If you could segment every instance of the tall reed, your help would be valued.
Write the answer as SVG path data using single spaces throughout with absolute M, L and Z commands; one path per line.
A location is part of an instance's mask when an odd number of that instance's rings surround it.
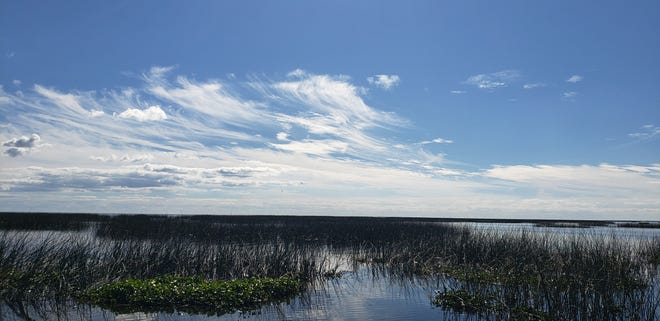
M 309 280 L 335 274 L 341 260 L 347 260 L 357 267 L 367 266 L 398 275 L 445 275 L 444 291 L 462 291 L 492 300 L 491 319 L 509 319 L 517 311 L 538 311 L 549 314 L 553 320 L 651 320 L 657 314 L 660 295 L 659 273 L 660 255 L 660 238 L 634 239 L 588 234 L 545 234 L 519 230 L 504 232 L 484 232 L 457 225 L 441 224 L 434 221 L 398 218 L 272 217 L 203 217 L 125 216 L 89 217 L 88 231 L 61 233 L 50 232 L 36 237 L 28 232 L 0 232 L 0 298 L 14 300 L 37 298 L 66 298 L 86 288 L 126 278 L 148 278 L 166 274 L 201 277 L 217 280 L 245 277 L 296 275 Z

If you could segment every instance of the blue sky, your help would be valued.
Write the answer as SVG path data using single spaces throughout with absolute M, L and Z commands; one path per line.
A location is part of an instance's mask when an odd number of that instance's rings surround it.
M 660 219 L 660 37 L 660 4 L 656 1 L 619 2 L 609 1 L 359 1 L 161 1 L 67 2 L 1 1 L 0 8 L 0 138 L 2 145 L 0 180 L 0 210 L 116 212 L 354 215 L 641 219 Z

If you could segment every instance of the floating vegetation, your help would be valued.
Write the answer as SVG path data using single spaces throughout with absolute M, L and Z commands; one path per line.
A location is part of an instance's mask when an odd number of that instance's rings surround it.
M 250 278 L 220 281 L 205 280 L 200 277 L 180 277 L 168 275 L 149 279 L 129 279 L 111 283 L 82 292 L 78 297 L 81 301 L 95 304 L 112 310 L 127 311 L 157 311 L 170 310 L 199 312 L 204 311 L 218 314 L 231 313 L 237 311 L 249 311 L 268 303 L 285 301 L 296 295 L 302 290 L 303 282 L 296 278 L 286 276 L 277 278 Z

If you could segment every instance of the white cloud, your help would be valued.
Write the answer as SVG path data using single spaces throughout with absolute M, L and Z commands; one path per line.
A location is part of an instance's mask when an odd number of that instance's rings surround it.
M 278 132 L 276 135 L 277 140 L 282 141 L 287 141 L 288 139 L 289 134 L 285 132 Z
M 583 80 L 583 77 L 579 75 L 573 75 L 567 79 L 566 82 L 575 83 L 579 82 Z
M 570 92 L 566 92 L 562 93 L 562 98 L 570 100 L 575 98 L 576 96 L 577 98 L 578 93 L 574 91 L 568 91 Z
M 40 140 L 40 136 L 36 134 L 32 134 L 30 138 L 23 136 L 19 138 L 14 138 L 10 140 L 3 143 L 3 146 L 13 147 L 30 148 L 35 147 L 38 143 Z
M 307 72 L 299 68 L 287 73 L 287 77 L 297 78 L 301 78 L 306 76 L 307 74 Z
M 525 89 L 531 89 L 544 87 L 547 85 L 543 83 L 527 83 L 529 84 L 524 84 L 523 87 Z
M 422 145 L 435 143 L 440 144 L 451 144 L 454 142 L 451 140 L 442 138 L 438 137 L 438 138 L 428 141 L 423 141 L 419 143 L 422 144 Z
M 22 81 L 20 80 L 15 79 L 11 82 L 16 86 L 20 86 L 22 83 Z
M 466 94 L 467 92 L 468 91 L 458 90 L 454 90 L 450 91 L 450 93 L 455 94 Z
M 144 110 L 130 108 L 126 110 L 118 115 L 121 118 L 129 119 L 133 119 L 141 122 L 150 121 L 159 121 L 167 119 L 167 116 L 163 110 L 159 106 L 155 105 L 148 108 Z
M 471 76 L 462 83 L 476 86 L 481 89 L 494 89 L 508 86 L 509 83 L 515 81 L 520 77 L 520 73 L 515 70 L 505 70 L 497 72 L 488 74 L 480 74 Z
M 145 79 L 161 78 L 175 68 L 173 67 L 175 66 L 152 66 L 149 71 L 148 75 L 144 75 Z
M 375 85 L 386 90 L 388 90 L 396 86 L 400 83 L 400 77 L 397 75 L 392 75 L 378 74 L 380 75 L 375 75 L 367 78 L 367 80 L 370 84 Z
M 36 134 L 32 134 L 30 137 L 22 136 L 17 138 L 13 138 L 3 143 L 3 147 L 7 147 L 4 152 L 6 154 L 11 157 L 17 157 L 25 154 L 34 149 L 38 147 L 41 140 L 40 136 Z
M 293 141 L 286 144 L 269 144 L 273 147 L 281 150 L 312 155 L 322 156 L 326 156 L 333 153 L 344 153 L 347 151 L 348 143 L 336 140 L 312 140 L 306 139 L 301 141 Z
M 89 113 L 90 117 L 99 117 L 104 115 L 105 113 L 103 111 L 97 110 L 91 110 Z

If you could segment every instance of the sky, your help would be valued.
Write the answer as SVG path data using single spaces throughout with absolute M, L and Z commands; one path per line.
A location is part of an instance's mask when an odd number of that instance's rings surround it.
M 656 1 L 156 1 L 1 1 L 0 13 L 0 211 L 199 214 L 342 215 L 507 218 L 660 220 L 660 2 Z

